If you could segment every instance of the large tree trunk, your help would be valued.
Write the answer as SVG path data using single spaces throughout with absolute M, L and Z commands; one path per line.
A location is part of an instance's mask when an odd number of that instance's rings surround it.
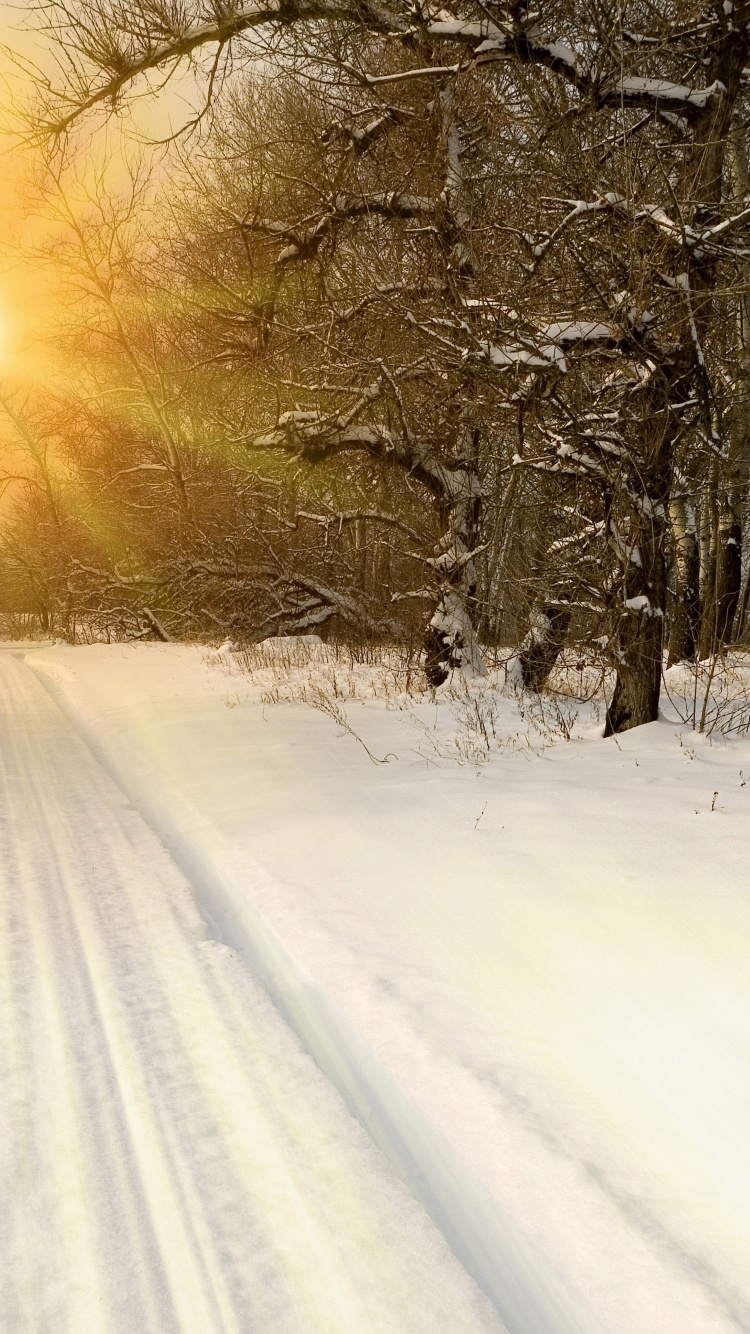
M 447 503 L 447 528 L 430 563 L 441 581 L 438 602 L 425 634 L 425 670 L 428 682 L 434 688 L 443 684 L 453 670 L 462 670 L 468 675 L 485 675 L 486 669 L 475 629 L 477 617 L 476 574 L 474 559 L 477 542 L 481 503 L 481 488 L 475 469 L 468 464 L 449 473 L 450 494 Z
M 616 671 L 615 689 L 606 713 L 605 737 L 657 720 L 663 660 L 664 612 L 666 601 L 666 551 L 675 426 L 667 417 L 672 388 L 678 372 L 674 363 L 654 382 L 646 400 L 642 402 L 640 466 L 621 496 L 624 530 L 619 539 L 624 561 L 618 620 L 609 648 Z
M 736 360 L 736 374 L 729 427 L 729 449 L 725 472 L 725 492 L 719 514 L 717 541 L 716 601 L 716 636 L 719 644 L 730 643 L 734 635 L 741 633 L 743 616 L 737 614 L 742 584 L 742 568 L 743 516 L 750 473 L 750 302 L 746 293 L 750 267 L 744 259 L 741 271 L 745 290 L 737 299 L 734 322 L 734 337 Z M 745 126 L 736 116 L 732 122 L 727 145 L 735 208 L 743 208 L 750 187 Z
M 750 470 L 750 402 L 748 396 L 750 381 L 750 307 L 746 294 L 739 294 L 731 328 L 734 356 L 733 391 L 726 420 L 728 426 L 727 457 L 720 465 L 715 462 L 710 471 L 705 501 L 702 540 L 702 582 L 704 586 L 704 610 L 700 641 L 700 657 L 707 657 L 732 639 L 742 583 L 743 514 Z M 727 159 L 731 171 L 733 206 L 738 210 L 743 207 L 750 184 L 744 127 L 736 118 L 727 137 Z M 749 275 L 748 266 L 744 262 L 744 283 Z
M 736 616 L 735 639 L 738 642 L 742 642 L 745 634 L 747 613 L 750 602 L 750 573 L 745 580 L 741 603 Z
M 481 652 L 476 639 L 470 605 L 470 599 L 460 587 L 449 587 L 444 590 L 425 634 L 425 672 L 429 685 L 435 688 L 443 684 L 455 669 L 473 676 L 484 675 L 486 670 Z
M 675 593 L 670 629 L 668 665 L 691 660 L 696 656 L 700 618 L 700 555 L 694 513 L 685 496 L 679 495 L 671 499 L 669 510 L 674 554 Z
M 486 670 L 476 633 L 477 615 L 477 575 L 473 557 L 478 544 L 482 493 L 478 472 L 479 432 L 476 422 L 476 385 L 473 371 L 467 367 L 457 412 L 456 432 L 458 460 L 446 471 L 444 508 L 445 532 L 430 563 L 440 578 L 439 601 L 425 633 L 426 677 L 433 688 L 443 684 L 452 671 L 459 669 L 468 675 L 484 675 Z M 468 204 L 464 159 L 466 144 L 453 82 L 444 85 L 434 103 L 445 162 L 445 185 L 441 196 L 443 208 L 438 228 L 460 317 L 466 318 L 466 301 L 473 291 L 474 277 L 470 210 Z
M 644 616 L 638 633 L 632 637 L 617 672 L 615 690 L 606 712 L 605 737 L 657 720 L 661 682 L 662 656 L 663 617 Z
M 717 466 L 713 462 L 701 501 L 699 536 L 700 568 L 700 597 L 701 613 L 698 650 L 699 657 L 704 660 L 714 651 L 716 624 L 715 608 L 716 578 L 716 550 L 717 528 L 716 516 L 717 502 Z
M 661 510 L 655 506 L 650 517 L 641 521 L 638 545 L 640 564 L 630 563 L 624 590 L 625 595 L 617 634 L 616 653 L 617 672 L 614 693 L 607 710 L 605 737 L 657 720 L 661 682 L 666 582 L 665 553 L 665 523 L 660 517 Z
M 542 690 L 555 666 L 566 639 L 572 616 L 570 609 L 563 605 L 542 605 L 533 615 L 530 629 L 519 650 L 518 659 L 522 681 L 525 688 L 537 692 Z
M 705 496 L 701 549 L 701 613 L 699 648 L 700 658 L 707 658 L 721 646 L 731 642 L 742 585 L 742 523 L 743 489 L 738 485 L 719 499 L 713 478 Z
M 730 642 L 742 584 L 742 529 L 741 518 L 727 495 L 724 499 L 718 518 L 716 585 L 716 643 L 722 645 Z

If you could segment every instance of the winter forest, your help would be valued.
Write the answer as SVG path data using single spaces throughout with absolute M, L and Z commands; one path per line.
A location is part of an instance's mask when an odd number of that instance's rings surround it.
M 0 1327 L 0 1334 L 746 1334 L 750 1328 L 750 971 L 750 0 L 251 0 L 0 0 Z
M 408 645 L 435 688 L 458 666 L 477 674 L 498 647 L 515 648 L 526 689 L 542 691 L 561 653 L 572 650 L 607 680 L 607 730 L 617 733 L 656 718 L 663 665 L 707 659 L 744 640 L 750 588 L 742 555 L 750 452 L 750 195 L 747 135 L 750 40 L 742 3 L 553 1 L 536 8 L 477 0 L 462 7 L 318 0 L 248 5 L 236 0 L 56 0 L 27 6 L 47 56 L 40 70 L 18 61 L 31 82 L 22 131 L 37 148 L 37 191 L 52 219 L 42 244 L 63 293 L 55 337 L 66 372 L 53 391 L 3 397 L 4 435 L 15 452 L 2 515 L 2 600 L 7 611 L 62 636 L 262 639 L 268 635 L 310 633 L 351 643 Z M 180 78 L 191 86 L 155 144 L 142 131 L 111 147 L 135 102 L 158 102 Z M 120 154 L 115 188 L 104 190 L 108 151 Z

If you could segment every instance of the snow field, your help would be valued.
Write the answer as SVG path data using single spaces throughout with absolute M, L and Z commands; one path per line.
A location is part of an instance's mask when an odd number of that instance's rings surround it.
M 459 1164 L 467 1194 L 480 1189 L 519 1243 L 522 1268 L 531 1254 L 550 1291 L 560 1285 L 579 1320 L 613 1334 L 715 1334 L 750 1327 L 750 1291 L 746 1262 L 750 1225 L 750 1188 L 746 1128 L 750 1088 L 750 988 L 745 960 L 750 911 L 746 869 L 750 752 L 747 741 L 713 744 L 665 721 L 605 744 L 579 719 L 571 743 L 551 746 L 507 698 L 491 697 L 500 752 L 477 768 L 459 748 L 453 706 L 336 697 L 355 736 L 319 707 L 267 702 L 281 696 L 277 674 L 262 682 L 191 648 L 142 645 L 43 650 L 28 659 L 78 719 L 154 823 L 213 874 L 229 916 L 251 911 L 282 946 L 296 976 L 323 998 L 330 1026 L 353 1036 L 389 1088 L 395 1088 Z M 317 677 L 308 661 L 294 688 L 333 694 L 324 654 Z M 515 1315 L 518 1330 L 563 1328 L 538 1305 Z

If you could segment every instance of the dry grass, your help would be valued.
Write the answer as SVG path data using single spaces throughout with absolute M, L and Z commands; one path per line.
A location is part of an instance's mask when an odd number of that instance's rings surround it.
M 707 736 L 744 736 L 750 733 L 750 650 L 743 648 L 733 648 L 696 663 L 679 664 L 665 672 L 664 681 L 665 690 L 664 705 L 672 711 L 679 722 Z
M 344 732 L 356 738 L 375 763 L 389 758 L 373 752 L 351 723 L 351 706 L 367 705 L 402 712 L 415 737 L 417 753 L 432 762 L 449 761 L 479 768 L 498 753 L 540 754 L 548 748 L 579 737 L 604 723 L 606 700 L 614 684 L 612 672 L 574 647 L 563 652 L 546 690 L 538 695 L 520 687 L 513 650 L 496 650 L 490 657 L 487 677 L 470 679 L 458 672 L 437 692 L 426 685 L 419 654 L 396 645 L 356 647 L 321 643 L 302 638 L 273 640 L 232 652 L 212 652 L 212 661 L 236 680 L 238 675 L 257 690 L 257 698 L 265 705 L 305 705 L 328 716 Z M 683 664 L 666 672 L 662 709 L 668 718 L 711 736 L 746 735 L 750 730 L 750 652 L 734 651 L 698 664 Z
M 517 687 L 512 650 L 497 651 L 485 677 L 469 679 L 458 671 L 438 692 L 426 685 L 419 654 L 402 647 L 389 645 L 362 648 L 338 644 L 322 644 L 301 638 L 272 640 L 247 648 L 212 653 L 212 661 L 231 676 L 241 675 L 257 692 L 258 701 L 265 705 L 305 705 L 329 716 L 342 731 L 354 736 L 375 763 L 389 758 L 375 754 L 352 725 L 350 705 L 368 705 L 402 713 L 415 736 L 417 753 L 432 761 L 446 760 L 480 767 L 496 753 L 538 753 L 550 746 L 572 738 L 579 717 L 578 680 L 572 667 L 567 680 L 561 668 L 561 689 L 538 696 L 529 696 Z

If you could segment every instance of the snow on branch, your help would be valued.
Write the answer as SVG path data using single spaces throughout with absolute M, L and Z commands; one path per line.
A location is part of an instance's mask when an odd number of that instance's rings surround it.
M 527 267 L 530 273 L 535 273 L 547 253 L 569 227 L 587 217 L 605 212 L 618 214 L 635 222 L 643 221 L 650 224 L 673 243 L 699 260 L 719 257 L 727 254 L 744 255 L 749 252 L 733 247 L 731 251 L 718 240 L 750 216 L 750 208 L 746 208 L 710 228 L 700 229 L 670 216 L 660 205 L 652 204 L 635 205 L 623 196 L 614 192 L 608 192 L 593 200 L 562 200 L 571 208 L 552 232 L 536 241 L 532 235 L 524 237 L 532 250 L 533 262 Z
M 612 450 L 606 441 L 599 441 L 595 436 L 586 434 L 580 448 L 552 431 L 547 438 L 548 453 L 537 456 L 515 454 L 512 461 L 514 468 L 526 467 L 538 472 L 583 478 L 598 483 L 608 492 L 617 493 L 626 503 L 629 510 L 650 521 L 664 518 L 665 512 L 663 504 L 636 487 L 628 478 L 627 470 L 622 469 L 623 451 L 618 449 Z M 635 546 L 626 544 L 611 520 L 608 529 L 608 540 L 618 555 L 631 563 L 639 565 L 640 559 Z M 600 458 L 594 457 L 593 451 L 598 451 Z
M 415 529 L 397 516 L 378 510 L 365 510 L 343 511 L 322 514 L 300 510 L 295 514 L 295 521 L 292 526 L 296 528 L 299 520 L 303 519 L 316 523 L 325 528 L 338 527 L 340 531 L 345 524 L 354 523 L 364 520 L 389 527 L 394 527 L 405 533 L 417 543 L 422 540 L 422 535 Z
M 383 137 L 392 128 L 402 125 L 415 118 L 416 113 L 394 106 L 388 106 L 384 111 L 362 126 L 337 120 L 332 122 L 322 136 L 322 142 L 327 146 L 342 140 L 346 145 L 348 150 L 359 156 L 363 155 L 372 145 Z
M 326 415 L 316 411 L 293 410 L 283 413 L 272 430 L 252 438 L 248 443 L 251 448 L 261 450 L 281 450 L 307 462 L 316 463 L 346 451 L 361 451 L 404 468 L 421 481 L 436 495 L 444 496 L 449 492 L 452 471 L 443 461 L 436 458 L 428 448 L 419 446 L 404 435 L 398 435 L 379 422 L 359 423 L 355 419 L 368 400 L 361 399 L 349 413 L 341 415 Z
M 564 348 L 589 344 L 619 346 L 625 341 L 625 336 L 616 326 L 596 321 L 561 319 L 540 325 L 538 329 L 538 339 L 520 337 L 515 341 L 500 345 L 484 339 L 480 345 L 481 358 L 498 367 L 523 366 L 531 370 L 555 370 L 563 375 L 568 371 Z
M 384 394 L 382 381 L 375 381 L 359 391 L 353 406 L 343 413 L 296 409 L 282 413 L 272 429 L 245 441 L 246 447 L 259 450 L 279 450 L 307 462 L 316 463 L 348 451 L 361 451 L 406 470 L 435 496 L 453 506 L 471 502 L 475 494 L 476 479 L 472 469 L 465 459 L 448 455 L 436 450 L 432 444 L 415 438 L 404 429 L 400 434 L 378 421 L 360 422 L 360 416 Z
M 278 270 L 294 261 L 314 258 L 322 244 L 335 228 L 345 222 L 368 216 L 407 220 L 436 214 L 439 206 L 437 202 L 429 198 L 396 191 L 382 193 L 357 195 L 339 194 L 331 200 L 329 208 L 310 226 L 305 229 L 286 222 L 267 219 L 235 216 L 234 222 L 242 231 L 275 236 L 288 242 L 275 261 Z
M 361 195 L 350 195 L 340 194 L 334 197 L 333 203 L 334 217 L 349 219 L 371 214 L 392 218 L 410 219 L 434 214 L 438 208 L 436 203 L 432 198 L 396 191 Z
M 277 31 L 311 21 L 345 20 L 363 31 L 377 32 L 384 37 L 414 37 L 421 46 L 426 40 L 464 47 L 470 66 L 511 59 L 548 68 L 600 105 L 640 106 L 689 120 L 700 118 L 709 106 L 727 93 L 720 80 L 700 89 L 661 78 L 625 74 L 611 80 L 603 79 L 564 40 L 543 34 L 534 15 L 525 26 L 517 19 L 472 19 L 422 7 L 417 20 L 395 0 L 253 0 L 252 4 L 229 0 L 215 6 L 214 17 L 191 22 L 188 7 L 176 3 L 160 7 L 159 21 L 151 24 L 125 6 L 117 17 L 102 0 L 85 0 L 74 10 L 63 0 L 48 0 L 43 25 L 46 34 L 66 50 L 66 89 L 56 90 L 49 80 L 40 79 L 43 95 L 37 133 L 61 136 L 83 115 L 96 106 L 114 105 L 140 76 L 170 67 L 212 45 L 221 51 L 255 30 Z M 374 75 L 344 66 L 353 77 L 366 84 L 390 83 L 420 77 L 441 77 L 458 74 L 468 64 L 440 65 L 435 62 L 385 75 Z M 352 147 L 357 151 L 357 136 L 351 136 Z M 379 133 L 382 126 L 372 126 L 371 134 Z
M 642 107 L 662 113 L 677 113 L 687 121 L 699 118 L 709 105 L 726 94 L 726 86 L 718 78 L 707 87 L 695 88 L 663 78 L 625 75 L 610 81 L 598 79 L 595 73 L 587 70 L 584 60 L 565 41 L 545 38 L 538 25 L 530 26 L 520 33 L 513 25 L 489 21 L 471 22 L 441 14 L 439 18 L 425 25 L 429 36 L 470 46 L 474 63 L 482 64 L 516 57 L 521 63 L 538 64 L 550 69 L 575 86 L 581 94 L 594 100 L 600 105 L 624 105 Z
M 298 590 L 309 597 L 303 609 L 304 623 L 295 620 L 295 630 L 299 631 L 315 624 L 321 624 L 335 615 L 340 617 L 345 623 L 365 628 L 372 633 L 393 633 L 399 630 L 398 624 L 390 620 L 381 621 L 372 617 L 359 599 L 344 591 L 335 589 L 318 578 L 298 571 L 285 570 L 277 582 L 287 593 Z M 294 614 L 288 606 L 270 619 L 283 619 L 287 621 Z M 300 607 L 296 612 L 296 617 L 300 616 Z
M 629 105 L 652 105 L 658 109 L 678 112 L 682 115 L 692 112 L 703 112 L 711 100 L 719 100 L 728 90 L 720 80 L 716 80 L 709 86 L 697 89 L 659 78 L 626 76 L 610 87 L 609 93 Z

